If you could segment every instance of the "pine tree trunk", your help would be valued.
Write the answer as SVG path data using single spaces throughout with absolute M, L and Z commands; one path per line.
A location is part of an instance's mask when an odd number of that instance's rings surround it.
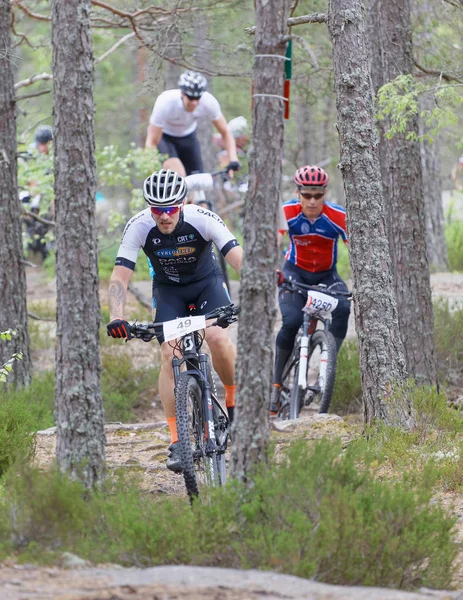
M 277 217 L 279 209 L 284 131 L 284 102 L 278 97 L 283 95 L 285 42 L 281 39 L 285 33 L 288 5 L 287 0 L 256 0 L 256 21 L 254 77 L 254 95 L 252 145 L 250 163 L 250 182 L 244 221 L 244 237 L 245 255 L 241 278 L 240 299 L 241 310 L 238 334 L 237 389 L 237 411 L 231 460 L 232 474 L 239 479 L 246 480 L 257 463 L 263 459 L 269 432 L 268 418 L 270 386 L 272 376 L 275 314 L 275 268 L 277 252 Z M 270 54 L 276 57 L 259 56 Z
M 16 360 L 13 364 L 13 369 L 7 377 L 7 385 L 28 385 L 30 381 L 31 364 L 27 323 L 26 288 L 26 281 L 23 257 L 21 223 L 17 184 L 16 131 L 14 76 L 14 52 L 11 48 L 10 27 L 10 2 L 0 2 L 0 241 L 0 332 L 12 329 L 17 332 L 10 342 L 0 341 L 0 369 L 14 354 L 22 353 L 22 360 Z
M 376 417 L 389 423 L 410 426 L 412 420 L 408 401 L 399 406 L 392 406 L 388 399 L 393 386 L 402 382 L 405 377 L 405 364 L 402 344 L 398 328 L 398 318 L 391 272 L 384 203 L 381 188 L 381 176 L 378 158 L 368 54 L 365 44 L 363 9 L 361 0 L 331 0 L 328 25 L 332 41 L 338 128 L 341 154 L 341 167 L 346 198 L 349 247 L 354 287 L 354 304 L 356 327 L 358 335 L 365 422 L 370 424 Z
M 445 236 L 444 212 L 443 208 L 440 151 L 440 139 L 438 134 L 431 144 L 428 140 L 420 140 L 420 148 L 422 164 L 427 245 L 427 253 L 430 266 L 434 272 L 449 271 L 447 247 Z M 420 110 L 433 110 L 435 101 L 432 94 L 426 94 L 420 100 Z M 429 129 L 426 125 L 423 118 L 419 120 L 420 135 L 429 133 Z
M 314 146 L 316 149 L 316 143 L 315 128 L 313 122 L 311 110 L 306 101 L 302 96 L 296 94 L 295 103 L 295 113 L 296 133 L 298 145 L 297 162 L 296 168 L 302 165 L 309 165 L 315 163 L 314 157 Z
M 200 13 L 195 16 L 195 43 L 196 47 L 195 52 L 195 67 L 199 72 L 203 72 L 203 69 L 210 69 L 211 56 L 210 49 L 210 43 L 208 37 L 208 19 L 206 15 Z M 216 157 L 216 153 L 212 142 L 213 132 L 213 126 L 210 120 L 200 120 L 198 123 L 197 134 L 200 145 L 205 171 L 210 172 L 218 167 Z M 208 91 L 212 93 L 212 83 L 211 78 L 208 78 Z
M 422 172 L 419 142 L 407 139 L 406 134 L 397 134 L 391 139 L 385 139 L 385 133 L 389 128 L 389 122 L 386 118 L 378 123 L 380 160 L 384 196 L 386 200 L 389 243 L 399 318 L 399 325 L 404 347 L 407 371 L 419 384 L 437 384 L 437 379 L 432 302 L 428 259 L 427 255 Z M 368 0 L 369 38 L 372 51 L 372 78 L 374 91 L 401 74 L 411 74 L 413 66 L 413 53 L 410 18 L 410 0 Z M 414 118 L 409 125 L 409 129 L 418 135 L 418 119 Z
M 104 468 L 105 446 L 104 422 L 100 381 L 99 327 L 100 323 L 95 210 L 96 178 L 94 136 L 93 63 L 90 23 L 91 0 L 52 0 L 52 32 L 55 109 L 55 163 L 56 232 L 57 320 L 56 374 L 55 392 L 56 396 L 57 456 L 60 469 L 82 480 L 88 488 L 101 482 Z

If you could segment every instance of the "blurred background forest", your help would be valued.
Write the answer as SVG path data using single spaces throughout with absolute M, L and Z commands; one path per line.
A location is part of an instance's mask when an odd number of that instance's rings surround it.
M 164 1 L 155 16 L 142 23 L 134 34 L 124 13 L 133 13 L 150 3 L 137 4 L 125 0 L 106 5 L 94 1 L 92 19 L 95 66 L 96 144 L 99 154 L 105 146 L 114 145 L 122 156 L 133 145 L 143 147 L 149 118 L 155 99 L 163 90 L 176 87 L 178 75 L 186 68 L 194 68 L 207 74 L 210 92 L 217 96 L 227 121 L 242 114 L 251 121 L 251 97 L 253 53 L 253 37 L 244 30 L 254 24 L 254 7 L 250 0 L 184 2 Z M 290 181 L 296 168 L 303 164 L 319 164 L 328 170 L 331 178 L 331 199 L 343 204 L 342 178 L 336 167 L 339 155 L 330 40 L 326 27 L 321 24 L 306 24 L 294 28 L 290 119 L 285 121 L 284 176 Z M 418 0 L 414 4 L 414 48 L 417 65 L 431 72 L 455 72 L 461 66 L 463 30 L 461 19 L 455 18 L 461 11 L 442 1 Z M 13 2 L 16 80 L 21 81 L 42 73 L 51 73 L 50 15 L 48 2 Z M 18 103 L 18 132 L 19 150 L 25 150 L 32 141 L 35 128 L 40 124 L 53 125 L 53 107 L 52 80 L 43 80 L 18 90 L 18 97 L 27 96 Z M 461 127 L 455 127 L 457 120 L 439 132 L 443 190 L 452 190 L 451 172 L 461 152 Z M 327 2 L 322 0 L 293 2 L 292 17 L 327 10 Z M 211 130 L 205 134 L 209 139 L 209 151 L 201 139 L 208 169 L 216 168 Z M 104 196 L 111 200 L 128 194 L 127 190 L 107 189 L 102 185 Z M 283 198 L 291 197 L 293 186 L 289 183 L 283 187 Z M 452 110 L 458 119 L 463 113 L 461 106 Z M 425 79 L 425 72 L 417 67 L 416 77 Z

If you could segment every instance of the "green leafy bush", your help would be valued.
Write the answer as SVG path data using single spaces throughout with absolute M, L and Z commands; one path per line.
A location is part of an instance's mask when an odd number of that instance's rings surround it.
M 362 393 L 360 371 L 358 349 L 356 340 L 345 340 L 338 354 L 337 362 L 335 386 L 332 400 L 330 408 L 330 412 L 342 415 L 361 411 L 362 405 Z
M 126 353 L 120 353 L 116 355 L 112 352 L 103 352 L 102 361 L 103 366 L 101 383 L 105 416 L 105 421 L 129 422 L 134 420 L 135 416 L 134 410 L 144 403 L 149 406 L 155 392 L 159 371 L 155 366 L 141 369 L 134 368 L 131 357 Z
M 453 221 L 446 226 L 445 235 L 447 244 L 449 264 L 450 270 L 463 272 L 463 221 Z
M 6 391 L 0 392 L 0 401 L 3 405 L 4 402 L 10 403 L 12 407 L 17 406 L 22 415 L 23 410 L 27 412 L 27 424 L 30 431 L 36 431 L 54 426 L 54 371 L 44 371 L 40 373 L 33 374 L 31 384 L 27 387 L 20 387 Z
M 452 538 L 453 519 L 446 515 L 438 504 L 430 504 L 435 475 L 431 468 L 393 483 L 378 478 L 364 447 L 352 445 L 344 452 L 339 441 L 326 439 L 309 446 L 305 441 L 293 443 L 276 462 L 272 455 L 268 464 L 261 467 L 248 488 L 232 481 L 226 488 L 212 490 L 207 503 L 196 502 L 191 509 L 185 498 L 160 499 L 141 493 L 135 482 L 111 477 L 103 488 L 92 493 L 56 472 L 38 473 L 29 471 L 6 480 L 0 505 L 0 550 L 4 556 L 14 552 L 29 556 L 38 555 L 37 547 L 43 548 L 45 554 L 57 549 L 71 551 L 89 560 L 143 566 L 166 564 L 214 565 L 271 570 L 338 584 L 369 585 L 410 588 L 423 586 L 445 588 L 451 583 L 453 561 L 458 549 Z
M 463 374 L 463 307 L 459 304 L 442 299 L 434 303 L 434 318 L 435 340 L 440 373 L 442 378 L 449 383 L 458 384 Z
M 34 436 L 32 419 L 25 401 L 7 396 L 5 391 L 1 389 L 0 394 L 0 477 L 8 471 L 12 464 L 19 460 L 23 460 L 27 461 L 33 454 L 34 450 Z

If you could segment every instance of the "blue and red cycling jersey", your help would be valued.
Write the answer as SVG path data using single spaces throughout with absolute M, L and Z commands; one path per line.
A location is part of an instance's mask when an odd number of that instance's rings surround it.
M 337 258 L 337 244 L 339 236 L 347 243 L 346 224 L 346 210 L 340 206 L 329 202 L 323 202 L 322 212 L 317 219 L 309 219 L 303 214 L 301 205 L 298 199 L 293 199 L 282 204 L 288 227 L 289 243 L 285 257 L 287 261 L 305 270 L 312 272 L 328 271 L 336 266 Z M 282 233 L 287 230 L 280 230 Z

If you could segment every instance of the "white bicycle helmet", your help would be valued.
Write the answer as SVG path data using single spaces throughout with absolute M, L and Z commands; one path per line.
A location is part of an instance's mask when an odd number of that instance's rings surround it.
M 148 205 L 161 207 L 166 206 L 171 206 L 181 204 L 187 194 L 186 180 L 174 171 L 163 169 L 153 173 L 145 179 L 143 186 L 143 192 L 144 198 Z
M 200 99 L 203 94 L 207 88 L 207 79 L 200 73 L 188 70 L 180 75 L 178 82 L 178 86 L 182 92 L 191 98 Z
M 233 137 L 237 138 L 243 136 L 247 132 L 248 126 L 248 122 L 244 116 L 238 116 L 228 122 L 227 126 Z

